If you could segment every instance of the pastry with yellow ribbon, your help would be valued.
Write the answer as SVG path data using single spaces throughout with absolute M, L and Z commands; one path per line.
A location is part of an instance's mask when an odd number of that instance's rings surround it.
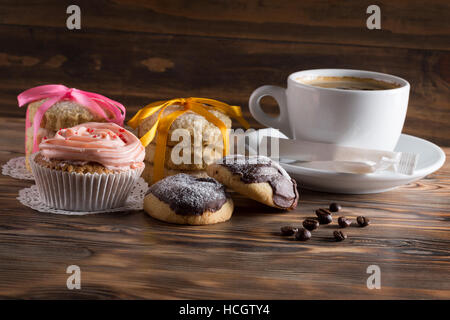
M 222 157 L 223 151 L 223 145 L 221 140 L 216 143 L 197 147 L 190 146 L 186 146 L 180 145 L 179 147 L 167 145 L 165 151 L 166 152 L 165 159 L 165 168 L 170 170 L 187 171 L 199 171 L 204 172 L 209 164 L 213 163 Z M 145 161 L 153 166 L 153 161 L 156 151 L 156 144 L 152 143 L 146 147 L 146 154 Z M 183 150 L 188 151 L 187 157 L 184 159 L 188 161 L 183 161 Z M 180 154 L 180 157 L 172 157 L 171 154 Z M 198 161 L 194 160 L 198 159 Z
M 240 107 L 227 104 L 213 99 L 197 98 L 179 98 L 166 101 L 158 101 L 150 104 L 139 110 L 133 118 L 127 124 L 137 130 L 139 138 L 146 149 L 145 168 L 143 177 L 150 185 L 167 176 L 183 172 L 197 176 L 207 176 L 205 170 L 206 166 L 228 154 L 229 150 L 230 131 L 232 122 L 231 118 L 236 119 L 245 129 L 249 128 L 249 124 L 243 117 Z

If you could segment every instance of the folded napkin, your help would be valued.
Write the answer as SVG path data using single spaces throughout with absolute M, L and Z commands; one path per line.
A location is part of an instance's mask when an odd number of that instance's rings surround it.
M 359 174 L 364 174 L 382 171 L 387 171 L 409 175 L 413 174 L 418 161 L 418 154 L 380 150 L 366 149 L 342 146 L 331 144 L 289 139 L 276 129 L 262 129 L 256 131 L 244 134 L 247 139 L 247 151 L 251 154 L 261 154 L 276 160 L 280 158 L 292 160 L 291 164 L 298 164 L 305 167 L 329 171 Z

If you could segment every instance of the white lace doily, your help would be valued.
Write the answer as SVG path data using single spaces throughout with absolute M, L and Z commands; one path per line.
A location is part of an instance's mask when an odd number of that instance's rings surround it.
M 26 157 L 18 157 L 10 159 L 6 164 L 5 163 L 2 167 L 2 173 L 3 175 L 7 175 L 17 179 L 28 180 L 34 180 L 34 178 L 33 174 L 26 169 L 25 158 Z
M 143 201 L 149 185 L 140 177 L 134 186 L 133 186 L 129 195 L 123 207 L 99 211 L 79 212 L 74 212 L 52 208 L 42 202 L 36 185 L 20 190 L 17 199 L 24 205 L 40 212 L 68 215 L 82 215 L 102 213 L 136 210 L 143 210 Z

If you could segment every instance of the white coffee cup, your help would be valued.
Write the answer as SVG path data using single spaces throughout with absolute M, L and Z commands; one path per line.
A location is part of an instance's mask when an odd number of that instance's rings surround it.
M 253 92 L 249 100 L 250 111 L 255 119 L 266 126 L 276 128 L 291 138 L 363 148 L 386 150 L 393 150 L 400 136 L 406 115 L 410 86 L 406 80 L 395 76 L 382 73 L 366 71 L 345 69 L 317 69 L 295 72 L 289 76 L 287 89 L 276 86 L 267 85 L 260 87 Z M 347 90 L 332 88 L 325 88 L 299 82 L 295 79 L 312 79 L 316 77 L 350 77 L 374 79 L 397 84 L 398 88 L 377 90 Z M 271 96 L 277 101 L 280 111 L 279 116 L 274 118 L 268 115 L 261 109 L 260 100 L 265 96 Z

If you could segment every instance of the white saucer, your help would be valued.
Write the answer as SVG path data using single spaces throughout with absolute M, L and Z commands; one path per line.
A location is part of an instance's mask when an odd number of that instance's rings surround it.
M 340 173 L 304 167 L 299 163 L 293 164 L 289 164 L 289 160 L 281 160 L 280 163 L 285 170 L 298 182 L 300 189 L 303 188 L 311 190 L 326 192 L 352 194 L 364 194 L 385 192 L 420 179 L 438 170 L 445 163 L 445 155 L 441 148 L 434 144 L 426 140 L 409 135 L 402 134 L 394 151 L 415 153 L 419 154 L 419 159 L 413 175 L 406 175 L 385 171 L 367 174 Z M 260 135 L 272 135 L 279 136 L 278 130 L 270 129 L 263 129 L 258 131 Z
M 303 167 L 299 164 L 293 165 L 281 162 L 281 164 L 290 175 L 298 181 L 300 188 L 304 188 L 317 191 L 352 194 L 364 194 L 385 192 L 420 179 L 438 170 L 445 163 L 445 154 L 438 146 L 426 140 L 405 134 L 402 134 L 394 151 L 415 153 L 419 154 L 419 160 L 413 175 L 406 175 L 394 173 L 386 171 L 368 174 L 361 174 L 339 173 L 314 169 Z

